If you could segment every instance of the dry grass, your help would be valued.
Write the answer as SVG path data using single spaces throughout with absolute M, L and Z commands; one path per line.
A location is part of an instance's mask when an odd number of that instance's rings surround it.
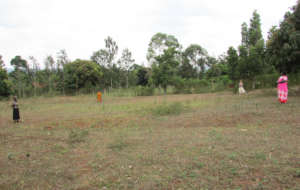
M 7 102 L 0 102 L 0 189 L 72 189 L 76 190 L 101 189 L 282 189 L 300 189 L 300 98 L 296 96 L 289 98 L 288 104 L 282 106 L 276 102 L 276 96 L 264 95 L 264 92 L 255 92 L 245 96 L 237 96 L 229 93 L 190 95 L 179 95 L 144 97 L 104 97 L 104 104 L 98 104 L 95 97 L 89 96 L 42 98 L 20 100 L 21 114 L 23 122 L 15 125 L 11 120 L 11 109 Z M 169 111 L 159 116 L 160 111 L 174 104 L 177 110 L 175 115 Z M 180 106 L 176 107 L 177 102 Z

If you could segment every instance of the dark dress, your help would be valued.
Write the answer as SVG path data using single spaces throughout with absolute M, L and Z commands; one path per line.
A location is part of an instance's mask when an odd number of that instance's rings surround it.
M 13 120 L 15 121 L 19 121 L 20 117 L 18 105 L 18 103 L 14 101 L 12 105 L 13 109 Z

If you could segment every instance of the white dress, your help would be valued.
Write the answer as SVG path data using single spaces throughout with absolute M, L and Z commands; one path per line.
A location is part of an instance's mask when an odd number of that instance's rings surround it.
M 241 82 L 239 85 L 239 94 L 243 94 L 246 93 L 245 89 L 243 88 L 243 84 Z

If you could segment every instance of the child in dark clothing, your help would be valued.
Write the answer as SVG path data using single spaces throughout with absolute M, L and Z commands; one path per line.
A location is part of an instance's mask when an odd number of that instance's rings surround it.
M 18 106 L 17 97 L 15 96 L 14 95 L 13 100 L 12 105 L 11 105 L 13 109 L 13 121 L 16 123 L 18 123 L 20 120 L 19 107 Z

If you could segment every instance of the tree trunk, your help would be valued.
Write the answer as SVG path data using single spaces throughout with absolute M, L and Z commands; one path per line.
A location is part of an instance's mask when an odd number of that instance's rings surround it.
M 252 89 L 255 89 L 256 85 L 256 81 L 257 80 L 253 79 L 252 84 Z
M 51 76 L 49 74 L 48 81 L 49 88 L 48 93 L 52 94 L 51 93 L 52 91 L 51 82 Z
M 62 76 L 63 74 L 63 94 L 65 97 L 65 85 L 64 74 L 64 70 Z
M 167 86 L 163 86 L 164 94 L 167 94 Z
M 129 81 L 129 72 L 127 70 L 126 81 L 127 85 L 126 83 L 127 89 L 129 88 L 129 83 L 128 85 Z
M 112 76 L 111 79 L 111 90 L 113 87 L 112 80 Z
M 34 95 L 36 98 L 36 77 L 34 75 Z

